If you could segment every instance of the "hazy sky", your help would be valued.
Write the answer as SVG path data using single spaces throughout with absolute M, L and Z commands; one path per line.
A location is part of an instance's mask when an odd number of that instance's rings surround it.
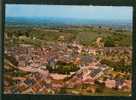
M 132 7 L 128 7 L 106 6 L 73 6 L 55 5 L 32 5 L 14 4 L 7 4 L 6 7 L 6 17 L 46 17 L 58 17 L 75 18 L 81 18 L 98 19 L 103 19 L 118 20 L 122 19 L 123 20 L 132 20 L 132 14 L 133 10 Z

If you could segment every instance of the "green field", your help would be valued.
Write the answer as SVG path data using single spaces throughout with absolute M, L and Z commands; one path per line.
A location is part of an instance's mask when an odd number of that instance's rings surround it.
M 105 47 L 115 47 L 119 46 L 122 47 L 128 46 L 132 46 L 132 32 L 125 30 L 120 30 L 108 28 L 96 27 L 80 27 L 72 28 L 74 27 L 62 28 L 35 28 L 17 27 L 7 27 L 5 31 L 5 36 L 8 36 L 4 38 L 6 39 L 5 43 L 7 46 L 19 44 L 30 44 L 36 46 L 47 46 L 45 45 L 51 42 L 55 42 L 60 41 L 58 40 L 69 43 L 74 41 L 78 41 L 81 44 L 87 46 L 95 46 L 95 43 L 94 43 L 98 37 L 101 37 L 103 41 Z M 65 38 L 61 40 L 59 38 L 59 37 L 62 36 Z

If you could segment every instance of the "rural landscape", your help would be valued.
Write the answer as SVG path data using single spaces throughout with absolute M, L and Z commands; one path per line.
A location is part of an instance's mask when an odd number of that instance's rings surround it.
M 132 72 L 132 22 L 114 21 L 101 21 L 97 20 L 97 22 L 93 20 L 76 19 L 56 18 L 52 17 L 42 18 L 11 17 L 7 17 L 5 22 L 6 22 L 5 28 L 4 39 L 5 48 L 4 57 L 4 94 L 25 94 L 58 95 L 77 95 L 100 96 L 131 96 Z

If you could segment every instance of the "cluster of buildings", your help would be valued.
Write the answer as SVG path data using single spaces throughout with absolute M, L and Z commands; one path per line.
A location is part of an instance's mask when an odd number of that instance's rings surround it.
M 73 89 L 78 88 L 85 84 L 89 85 L 89 87 L 85 88 L 84 91 L 90 91 L 88 92 L 93 93 L 97 92 L 95 85 L 96 84 L 104 85 L 107 88 L 113 88 L 119 90 L 127 91 L 131 91 L 131 80 L 123 80 L 125 79 L 119 77 L 117 78 L 112 76 L 111 73 L 114 70 L 109 67 L 109 66 L 102 64 L 97 60 L 95 56 L 98 52 L 98 50 L 93 48 L 86 48 L 81 45 L 75 43 L 69 44 L 61 43 L 63 44 L 52 44 L 45 48 L 23 47 L 11 48 L 7 48 L 5 53 L 15 58 L 18 62 L 17 69 L 23 72 L 27 72 L 28 74 L 24 76 L 20 76 L 20 77 L 13 76 L 12 80 L 16 83 L 12 87 L 6 79 L 4 82 L 5 88 L 4 92 L 8 94 L 12 93 L 31 94 L 58 94 L 60 93 L 62 89 Z M 46 66 L 48 64 L 55 69 L 57 65 L 55 65 L 57 61 L 65 62 L 66 64 L 70 62 L 79 66 L 79 70 L 72 72 L 69 74 L 51 73 Z

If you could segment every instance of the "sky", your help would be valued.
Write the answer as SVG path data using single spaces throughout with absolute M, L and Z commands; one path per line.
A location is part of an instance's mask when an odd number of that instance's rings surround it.
M 122 6 L 124 7 L 114 6 L 80 6 L 58 5 L 32 5 L 14 4 L 7 4 L 6 7 L 6 17 L 48 17 L 71 18 L 89 19 L 100 19 L 107 20 L 132 20 L 133 15 L 133 9 L 132 7 Z

